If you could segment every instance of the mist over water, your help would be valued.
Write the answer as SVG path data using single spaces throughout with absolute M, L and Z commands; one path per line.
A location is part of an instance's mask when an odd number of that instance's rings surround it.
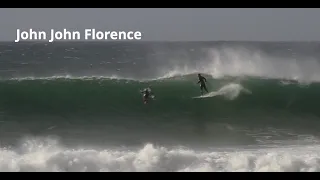
M 0 171 L 186 171 L 319 171 L 318 155 L 319 107 L 320 74 L 319 43 L 302 43 L 218 42 L 188 42 L 166 43 L 140 42 L 136 43 L 58 43 L 46 44 L 40 43 L 0 44 L 0 152 L 1 156 Z M 207 78 L 208 94 L 201 96 L 196 73 L 201 73 Z M 156 97 L 146 105 L 142 103 L 142 96 L 139 91 L 149 86 Z

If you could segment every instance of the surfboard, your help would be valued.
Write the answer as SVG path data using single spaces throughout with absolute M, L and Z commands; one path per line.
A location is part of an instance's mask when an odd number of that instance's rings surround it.
M 206 93 L 203 95 L 192 97 L 194 99 L 205 98 L 209 98 L 213 97 L 217 95 L 216 92 L 208 92 L 210 93 Z
M 194 99 L 206 98 L 210 97 L 208 96 L 203 95 L 201 96 L 191 97 Z
M 194 99 L 205 98 L 205 96 L 194 96 L 196 97 L 191 97 Z

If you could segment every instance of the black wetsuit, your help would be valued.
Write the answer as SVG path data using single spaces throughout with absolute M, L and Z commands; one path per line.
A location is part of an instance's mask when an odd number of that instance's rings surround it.
M 203 94 L 203 90 L 204 88 L 207 93 L 208 93 L 208 92 L 205 82 L 207 82 L 206 78 L 202 77 L 204 76 L 199 75 L 199 77 L 198 75 L 199 79 L 198 83 L 200 83 L 201 94 Z
M 147 90 L 146 90 L 142 93 L 144 93 L 144 98 L 147 99 L 149 98 L 150 92 Z
M 144 89 L 144 90 L 140 92 L 143 94 L 143 101 L 146 103 L 148 100 L 150 95 L 150 91 L 148 89 Z

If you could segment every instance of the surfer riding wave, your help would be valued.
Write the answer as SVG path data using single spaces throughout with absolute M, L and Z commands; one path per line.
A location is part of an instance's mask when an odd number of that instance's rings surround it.
M 206 78 L 204 77 L 200 74 L 198 74 L 198 79 L 199 77 L 198 85 L 200 83 L 201 96 L 202 94 L 203 96 L 203 88 L 208 94 L 208 92 L 205 82 L 207 82 Z

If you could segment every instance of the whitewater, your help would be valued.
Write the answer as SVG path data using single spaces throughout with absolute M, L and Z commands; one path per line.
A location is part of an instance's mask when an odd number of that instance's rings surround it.
M 56 43 L 48 44 L 31 42 L 18 44 L 8 43 L 0 43 L 0 171 L 43 171 L 66 172 L 75 171 L 88 172 L 135 171 L 150 172 L 154 171 L 169 172 L 216 171 L 220 172 L 241 171 L 288 171 L 311 172 L 320 170 L 319 157 L 319 126 L 320 59 L 319 42 L 162 42 Z M 198 72 L 207 77 L 209 93 L 201 97 L 197 76 Z M 156 98 L 146 105 L 142 101 L 140 90 L 150 86 Z

